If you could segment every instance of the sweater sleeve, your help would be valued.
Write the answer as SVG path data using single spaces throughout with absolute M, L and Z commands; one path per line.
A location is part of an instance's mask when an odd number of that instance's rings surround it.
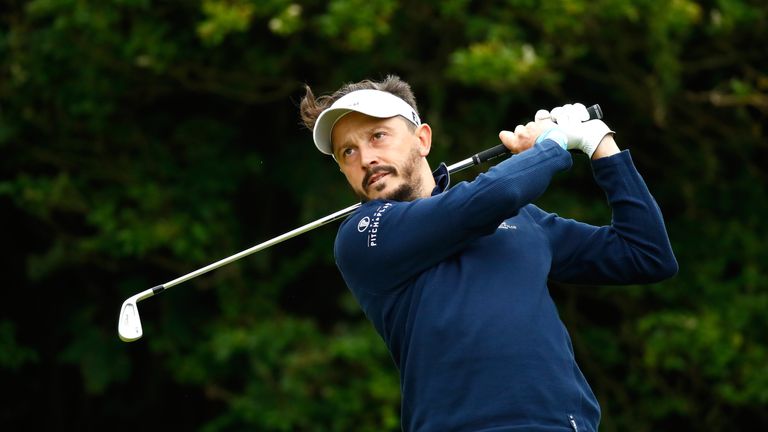
M 335 243 L 334 252 L 337 264 L 348 286 L 375 294 L 391 291 L 418 274 L 456 253 L 476 238 L 492 233 L 503 220 L 516 214 L 519 210 L 544 192 L 554 174 L 571 166 L 572 160 L 569 153 L 550 140 L 545 141 L 496 165 L 470 182 L 463 182 L 443 193 L 409 202 L 375 200 L 364 205 L 341 224 Z
M 616 155 L 592 161 L 593 171 L 597 183 L 605 192 L 612 211 L 611 225 L 597 227 L 545 212 L 534 206 L 529 206 L 528 211 L 543 229 L 549 239 L 553 257 L 550 279 L 568 283 L 621 284 L 648 283 L 660 281 L 676 274 L 678 266 L 669 241 L 661 211 L 633 163 L 629 151 L 625 150 Z

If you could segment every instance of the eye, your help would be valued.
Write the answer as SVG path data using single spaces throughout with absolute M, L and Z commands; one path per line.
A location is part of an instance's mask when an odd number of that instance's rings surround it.
M 386 134 L 386 133 L 382 131 L 377 131 L 379 132 L 374 132 L 372 136 L 373 140 L 379 140 L 383 138 Z
M 347 159 L 352 156 L 355 152 L 355 149 L 352 147 L 346 147 L 341 149 L 340 153 L 339 153 L 342 159 Z

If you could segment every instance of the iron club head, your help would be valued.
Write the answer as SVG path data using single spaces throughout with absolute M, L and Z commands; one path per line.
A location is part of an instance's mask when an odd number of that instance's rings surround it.
M 158 285 L 135 295 L 125 300 L 122 305 L 119 317 L 118 326 L 118 331 L 120 339 L 126 342 L 131 342 L 137 340 L 142 337 L 143 333 L 137 303 L 142 300 L 161 292 L 166 288 L 162 285 Z
M 119 338 L 125 342 L 131 342 L 137 340 L 142 337 L 143 332 L 137 305 L 137 296 L 133 296 L 125 300 L 121 308 L 118 325 Z

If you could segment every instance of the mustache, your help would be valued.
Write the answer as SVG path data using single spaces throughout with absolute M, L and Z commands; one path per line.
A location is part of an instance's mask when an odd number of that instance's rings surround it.
M 367 190 L 370 179 L 373 175 L 384 172 L 391 174 L 397 174 L 397 170 L 392 166 L 375 166 L 375 167 L 368 169 L 362 181 L 363 190 Z

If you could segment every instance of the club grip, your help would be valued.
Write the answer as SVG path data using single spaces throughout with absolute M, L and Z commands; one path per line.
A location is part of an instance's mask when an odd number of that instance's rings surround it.
M 599 104 L 595 104 L 587 108 L 587 111 L 589 115 L 589 120 L 602 119 L 603 117 L 603 113 L 601 108 Z
M 477 165 L 497 157 L 505 154 L 510 151 L 502 144 L 496 146 L 478 153 L 472 156 L 473 164 Z
M 479 164 L 508 153 L 508 149 L 502 144 L 496 146 L 478 153 L 472 156 L 473 164 Z M 597 104 L 590 106 L 586 108 L 589 115 L 589 120 L 602 119 L 603 117 L 603 113 L 601 107 Z

